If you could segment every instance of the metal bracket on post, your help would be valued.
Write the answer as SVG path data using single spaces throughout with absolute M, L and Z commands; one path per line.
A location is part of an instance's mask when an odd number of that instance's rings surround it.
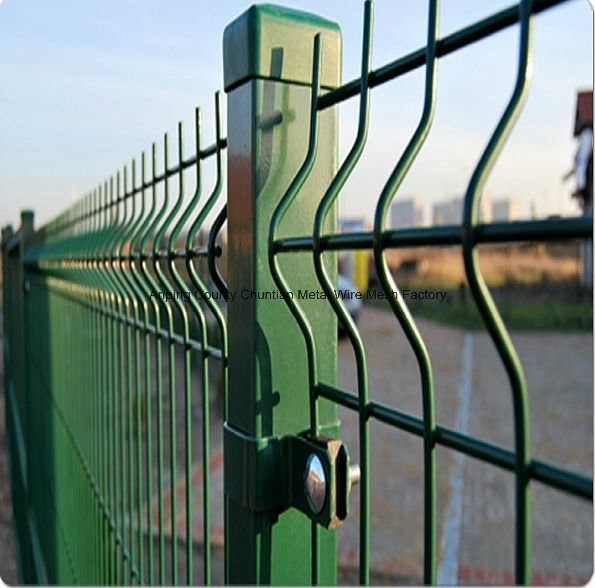
M 254 5 L 227 27 L 224 34 L 224 82 L 227 95 L 228 267 L 228 290 L 235 298 L 228 305 L 229 365 L 228 417 L 225 429 L 226 582 L 245 584 L 312 584 L 313 539 L 311 517 L 322 523 L 316 547 L 317 581 L 323 584 L 336 583 L 336 536 L 330 529 L 341 521 L 344 492 L 334 490 L 343 484 L 345 453 L 339 441 L 315 439 L 302 434 L 310 425 L 311 390 L 302 384 L 308 381 L 308 360 L 303 336 L 285 301 L 278 294 L 268 263 L 268 234 L 273 213 L 298 171 L 307 151 L 315 36 L 320 35 L 321 45 L 320 86 L 326 91 L 340 84 L 341 36 L 338 25 L 314 15 L 271 5 Z M 333 106 L 318 114 L 319 131 L 316 161 L 296 201 L 279 226 L 279 237 L 311 233 L 317 205 L 335 175 L 337 163 L 337 112 Z M 333 386 L 337 378 L 337 317 L 324 299 L 299 301 L 313 326 L 318 377 Z M 310 289 L 317 283 L 311 252 L 299 252 L 279 261 L 288 284 L 296 292 Z M 336 406 L 322 397 L 316 401 L 319 430 L 329 434 L 329 427 L 337 427 Z M 325 252 L 325 261 L 333 280 L 336 276 L 336 252 Z M 309 482 L 313 495 L 309 503 L 304 488 L 306 466 L 312 468 Z M 333 209 L 324 228 L 336 232 L 337 215 Z M 320 472 L 330 477 L 320 500 Z M 319 460 L 307 461 L 312 454 Z M 286 555 L 291 545 L 292 557 Z
M 307 432 L 295 436 L 256 438 L 246 435 L 225 423 L 224 430 L 225 472 L 225 493 L 233 500 L 244 508 L 256 513 L 280 513 L 293 507 L 305 514 L 327 529 L 337 528 L 345 519 L 349 510 L 349 498 L 352 482 L 357 481 L 347 448 L 340 440 L 329 436 L 337 433 L 338 426 L 327 427 L 321 436 L 313 437 Z M 237 463 L 243 466 L 237 470 Z

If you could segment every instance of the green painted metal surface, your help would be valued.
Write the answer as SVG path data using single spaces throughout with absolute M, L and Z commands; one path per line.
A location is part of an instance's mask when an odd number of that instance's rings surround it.
M 321 51 L 320 86 L 330 90 L 340 85 L 341 63 L 341 34 L 337 24 L 313 14 L 268 4 L 252 5 L 247 11 L 226 27 L 224 34 L 224 87 L 227 92 L 251 79 L 267 79 L 307 85 L 311 85 L 313 56 L 311 39 L 318 33 L 321 38 Z
M 25 583 L 100 584 L 210 583 L 212 579 L 214 486 L 208 466 L 196 479 L 195 463 L 213 460 L 209 407 L 217 393 L 221 396 L 224 454 L 224 578 L 227 583 L 332 584 L 337 580 L 335 527 L 348 512 L 348 468 L 335 408 L 339 405 L 357 413 L 361 472 L 359 570 L 362 584 L 370 578 L 370 423 L 371 418 L 421 438 L 424 450 L 424 583 L 436 582 L 436 447 L 440 445 L 513 473 L 516 483 L 516 582 L 530 581 L 530 487 L 535 481 L 592 502 L 592 478 L 533 458 L 529 444 L 528 406 L 522 367 L 477 264 L 477 244 L 586 238 L 592 236 L 592 217 L 481 224 L 476 217 L 482 188 L 521 110 L 530 81 L 531 33 L 534 16 L 564 0 L 525 0 L 441 39 L 437 38 L 440 0 L 429 0 L 426 46 L 377 69 L 369 68 L 373 29 L 372 0 L 363 3 L 363 36 L 360 78 L 340 86 L 341 40 L 338 25 L 316 16 L 269 5 L 254 6 L 227 27 L 224 36 L 224 76 L 227 99 L 228 139 L 221 136 L 220 95 L 216 95 L 214 143 L 202 147 L 200 111 L 196 111 L 191 156 L 184 157 L 183 130 L 179 125 L 173 157 L 167 140 L 105 181 L 48 224 L 34 231 L 32 212 L 23 212 L 19 231 L 2 231 L 5 390 L 8 446 L 20 578 Z M 423 414 L 418 417 L 369 399 L 366 356 L 359 331 L 335 293 L 337 250 L 370 250 L 384 292 L 399 291 L 386 263 L 386 251 L 404 246 L 460 246 L 471 291 L 510 381 L 514 419 L 514 450 L 455 431 L 435 421 L 432 367 L 427 348 L 402 297 L 387 297 L 418 361 Z M 469 182 L 461 225 L 393 230 L 385 228 L 388 209 L 430 132 L 437 96 L 438 59 L 508 27 L 515 27 L 520 39 L 515 88 Z M 337 206 L 343 188 L 365 147 L 372 89 L 422 66 L 425 70 L 425 88 L 420 120 L 377 200 L 373 230 L 349 234 L 337 234 Z M 358 133 L 345 161 L 337 162 L 337 106 L 353 96 L 359 100 Z M 337 326 L 340 321 L 355 351 L 357 373 L 354 395 L 337 386 Z M 304 469 L 313 453 L 331 482 L 321 512 L 315 513 L 305 493 Z M 326 299 L 301 299 L 289 294 L 318 288 L 327 293 Z M 215 184 L 204 187 L 202 168 L 207 163 L 215 169 Z M 230 295 L 226 310 L 207 294 Z M 187 298 L 154 294 L 172 291 L 200 293 Z M 218 237 L 227 221 L 225 256 Z M 225 148 L 227 152 L 227 196 L 223 194 Z M 197 509 L 192 494 L 199 485 L 202 499 Z M 192 575 L 197 556 L 201 559 L 201 576 Z
M 271 80 L 264 80 L 248 70 L 249 79 L 228 91 L 228 185 L 229 289 L 241 295 L 229 309 L 230 356 L 230 384 L 228 426 L 256 439 L 299 434 L 311 428 L 308 354 L 301 333 L 290 310 L 281 298 L 259 300 L 257 295 L 278 292 L 268 264 L 269 224 L 282 195 L 288 189 L 307 152 L 312 89 L 294 80 L 303 75 L 303 63 L 308 64 L 308 81 L 314 62 L 320 74 L 318 55 L 313 61 L 315 36 L 321 28 L 320 38 L 332 41 L 320 53 L 332 55 L 329 63 L 337 66 L 330 78 L 339 80 L 340 36 L 337 26 L 289 11 L 276 11 L 272 21 L 270 7 L 254 8 L 229 27 L 224 38 L 224 64 L 252 49 L 270 64 Z M 233 583 L 334 583 L 336 576 L 336 539 L 334 533 L 321 529 L 295 510 L 263 512 L 250 511 L 229 498 L 228 543 L 228 580 Z M 336 113 L 330 110 L 319 118 L 318 153 L 300 193 L 278 227 L 281 236 L 309 230 L 320 192 L 326 189 L 335 172 L 337 142 Z M 321 377 L 336 383 L 337 326 L 333 312 L 323 300 L 310 300 L 302 306 L 305 316 L 315 324 L 316 359 Z M 308 255 L 304 254 L 279 265 L 292 291 L 308 290 L 316 277 Z M 317 401 L 318 426 L 335 425 L 337 409 L 331 402 Z M 298 65 L 291 53 L 270 45 L 270 37 L 285 32 L 287 47 L 301 48 L 306 57 Z M 226 487 L 237 482 L 229 477 L 242 472 L 241 463 L 226 469 Z M 336 207 L 326 224 L 326 230 L 336 230 Z M 336 271 L 336 254 L 327 254 L 333 276 Z M 245 35 L 244 26 L 255 27 Z

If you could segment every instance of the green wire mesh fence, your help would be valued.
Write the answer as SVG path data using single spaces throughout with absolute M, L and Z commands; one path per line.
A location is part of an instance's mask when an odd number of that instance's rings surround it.
M 278 186 L 264 220 L 266 248 L 254 250 L 254 271 L 266 271 L 282 295 L 282 304 L 299 328 L 305 354 L 308 436 L 320 436 L 320 406 L 340 405 L 358 413 L 361 475 L 359 519 L 359 568 L 361 584 L 370 580 L 370 419 L 374 419 L 422 438 L 424 461 L 424 583 L 436 582 L 436 446 L 441 445 L 515 474 L 515 581 L 526 584 L 530 578 L 530 488 L 532 480 L 592 501 L 592 478 L 533 458 L 530 450 L 528 408 L 523 368 L 478 266 L 478 244 L 587 238 L 592 235 L 592 217 L 584 217 L 483 224 L 477 221 L 482 188 L 522 108 L 530 80 L 533 15 L 559 4 L 563 0 L 526 0 L 441 39 L 438 35 L 439 0 L 430 0 L 426 47 L 371 71 L 373 1 L 364 2 L 364 30 L 360 78 L 323 92 L 324 34 L 311 34 L 306 156 L 289 183 Z M 32 215 L 24 212 L 20 231 L 3 230 L 3 270 L 5 375 L 13 499 L 22 579 L 27 582 L 133 584 L 210 582 L 212 569 L 210 451 L 209 398 L 219 393 L 223 421 L 228 422 L 229 404 L 240 395 L 242 382 L 228 388 L 228 363 L 246 361 L 228 350 L 227 317 L 215 294 L 227 299 L 228 287 L 219 268 L 223 251 L 217 240 L 228 216 L 223 194 L 223 153 L 229 141 L 222 137 L 219 98 L 216 94 L 214 144 L 201 146 L 200 115 L 196 110 L 193 155 L 185 159 L 182 126 L 178 128 L 176 162 L 172 165 L 166 135 L 159 164 L 156 147 L 103 183 L 46 226 L 34 232 Z M 509 377 L 514 417 L 514 451 L 465 434 L 436 423 L 432 366 L 427 348 L 388 267 L 386 250 L 405 247 L 461 245 L 466 276 L 477 307 Z M 385 228 L 389 206 L 429 134 L 436 100 L 438 59 L 513 25 L 521 35 L 514 91 L 475 169 L 466 192 L 461 225 L 391 230 Z M 373 254 L 379 282 L 414 353 L 421 378 L 422 417 L 376 402 L 369 391 L 365 350 L 359 331 L 334 289 L 334 252 L 367 249 Z M 426 67 L 424 100 L 420 122 L 377 199 L 372 231 L 344 234 L 329 232 L 338 197 L 365 148 L 371 89 L 421 67 Z M 357 366 L 356 394 L 345 391 L 323 377 L 317 333 L 321 329 L 293 296 L 287 262 L 306 255 L 317 282 L 353 347 Z M 360 97 L 357 137 L 344 161 L 316 196 L 307 234 L 279 229 L 298 204 L 320 153 L 320 120 L 351 97 Z M 312 584 L 326 580 L 319 560 L 328 556 L 320 527 L 313 518 L 305 555 Z M 229 271 L 240 272 L 232 257 L 245 245 L 240 220 L 229 214 Z M 254 115 L 254 132 L 282 133 L 292 118 L 282 109 L 266 121 Z M 225 573 L 245 567 L 226 541 L 232 521 L 227 498 L 224 502 Z M 203 463 L 201 513 L 193 511 L 193 454 L 198 448 Z M 216 174 L 214 185 L 204 197 L 202 166 L 212 160 Z M 202 543 L 202 577 L 194 577 L 194 538 Z M 253 465 L 245 454 L 245 463 L 230 463 L 240 477 Z M 247 575 L 245 582 L 296 578 L 281 576 Z M 199 399 L 200 422 L 193 421 L 193 399 Z M 201 516 L 201 537 L 193 537 L 195 518 Z M 230 328 L 230 341 L 243 341 L 241 333 Z M 190 193 L 185 186 L 190 173 L 196 175 Z M 262 529 L 249 527 L 244 532 L 258 534 Z M 288 371 L 286 364 L 269 368 Z M 247 551 L 246 558 L 263 556 Z M 175 482 L 183 478 L 181 493 Z
M 22 438 L 10 445 L 26 452 L 28 499 L 36 515 L 39 553 L 34 555 L 44 563 L 38 581 L 84 583 L 152 583 L 178 580 L 177 522 L 180 507 L 185 515 L 185 582 L 192 584 L 192 489 L 191 396 L 198 382 L 202 408 L 202 456 L 205 464 L 209 458 L 209 360 L 219 363 L 221 391 L 227 390 L 225 319 L 205 281 L 205 271 L 197 266 L 207 255 L 215 283 L 225 285 L 214 260 L 222 251 L 215 241 L 224 220 L 224 210 L 209 237 L 209 245 L 195 246 L 196 237 L 220 197 L 222 182 L 222 149 L 219 98 L 216 94 L 216 141 L 204 149 L 200 143 L 200 113 L 197 108 L 193 157 L 184 160 L 182 126 L 178 128 L 178 162 L 170 166 L 167 135 L 164 139 L 162 173 L 159 169 L 154 143 L 149 166 L 143 152 L 139 176 L 136 162 L 110 179 L 28 239 L 22 231 L 4 241 L 6 365 L 28 381 L 15 380 L 7 369 L 7 398 L 22 398 L 22 405 L 11 412 L 13 427 L 20 424 Z M 204 583 L 210 582 L 210 491 L 208 467 L 203 473 L 203 507 Z M 215 159 L 216 183 L 201 205 L 201 167 L 205 159 Z M 183 445 L 183 467 L 186 483 L 182 506 L 177 504 L 177 493 L 170 485 L 178 478 L 177 445 L 180 441 Z M 21 263 L 20 273 L 26 272 L 22 316 L 15 312 L 17 274 L 11 265 Z M 219 328 L 218 347 L 207 344 L 206 312 L 212 312 Z M 197 188 L 188 196 L 184 188 L 184 173 L 195 168 Z M 181 296 L 159 296 L 161 291 L 191 293 L 189 310 Z M 23 334 L 26 341 L 25 364 L 14 360 L 12 354 L 21 349 Z M 178 178 L 176 201 L 169 203 L 170 178 Z M 165 449 L 169 452 L 170 487 L 166 498 Z M 182 228 L 191 219 L 183 247 L 175 249 Z M 166 553 L 165 508 L 171 509 Z M 184 408 L 181 419 L 176 410 L 178 395 L 182 395 Z M 151 506 L 156 496 L 158 518 L 154 524 Z M 13 480 L 26 481 L 13 472 Z M 26 367 L 27 376 L 16 369 Z

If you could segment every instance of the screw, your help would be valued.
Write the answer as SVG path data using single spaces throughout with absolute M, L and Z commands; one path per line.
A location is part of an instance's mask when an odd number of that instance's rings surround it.
M 350 486 L 354 485 L 359 483 L 361 476 L 361 472 L 359 464 L 351 464 L 349 468 L 349 478 Z
M 326 498 L 326 486 L 327 488 L 326 476 L 322 462 L 317 455 L 311 454 L 308 459 L 304 476 L 304 488 L 310 506 L 315 515 L 322 511 Z
M 25 279 L 23 284 L 24 290 L 25 293 L 29 293 L 31 287 L 30 282 L 30 280 L 26 279 Z

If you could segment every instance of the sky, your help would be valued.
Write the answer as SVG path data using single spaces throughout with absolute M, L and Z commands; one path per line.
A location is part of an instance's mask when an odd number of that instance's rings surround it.
M 21 209 L 33 208 L 38 227 L 162 137 L 165 130 L 174 138 L 178 119 L 191 129 L 195 105 L 203 107 L 203 144 L 214 140 L 213 93 L 222 87 L 222 37 L 224 27 L 246 9 L 251 2 L 236 0 L 142 0 L 82 2 L 78 0 L 0 0 L 0 224 L 17 223 Z M 562 183 L 562 176 L 571 168 L 576 145 L 572 136 L 576 90 L 593 88 L 593 14 L 587 0 L 572 0 L 535 17 L 534 76 L 527 104 L 484 190 L 493 198 L 515 196 L 523 216 L 529 216 L 532 205 L 539 216 L 576 213 L 578 209 L 570 197 L 573 182 Z M 518 25 L 439 60 L 436 115 L 429 137 L 395 198 L 421 196 L 429 208 L 435 202 L 464 194 L 473 169 L 512 92 L 517 66 L 519 29 Z M 372 90 L 369 139 L 363 156 L 340 198 L 341 217 L 371 219 L 377 197 L 419 120 L 423 97 L 423 68 Z M 373 45 L 374 69 L 426 44 L 427 2 L 404 0 L 376 0 Z M 343 82 L 359 76 L 363 7 L 359 0 L 278 0 L 281 5 L 317 13 L 340 24 L 343 35 Z M 444 36 L 513 2 L 496 0 L 442 0 L 439 36 Z M 354 98 L 339 108 L 340 156 L 345 156 L 354 138 L 358 103 Z M 189 130 L 186 144 L 193 144 Z

